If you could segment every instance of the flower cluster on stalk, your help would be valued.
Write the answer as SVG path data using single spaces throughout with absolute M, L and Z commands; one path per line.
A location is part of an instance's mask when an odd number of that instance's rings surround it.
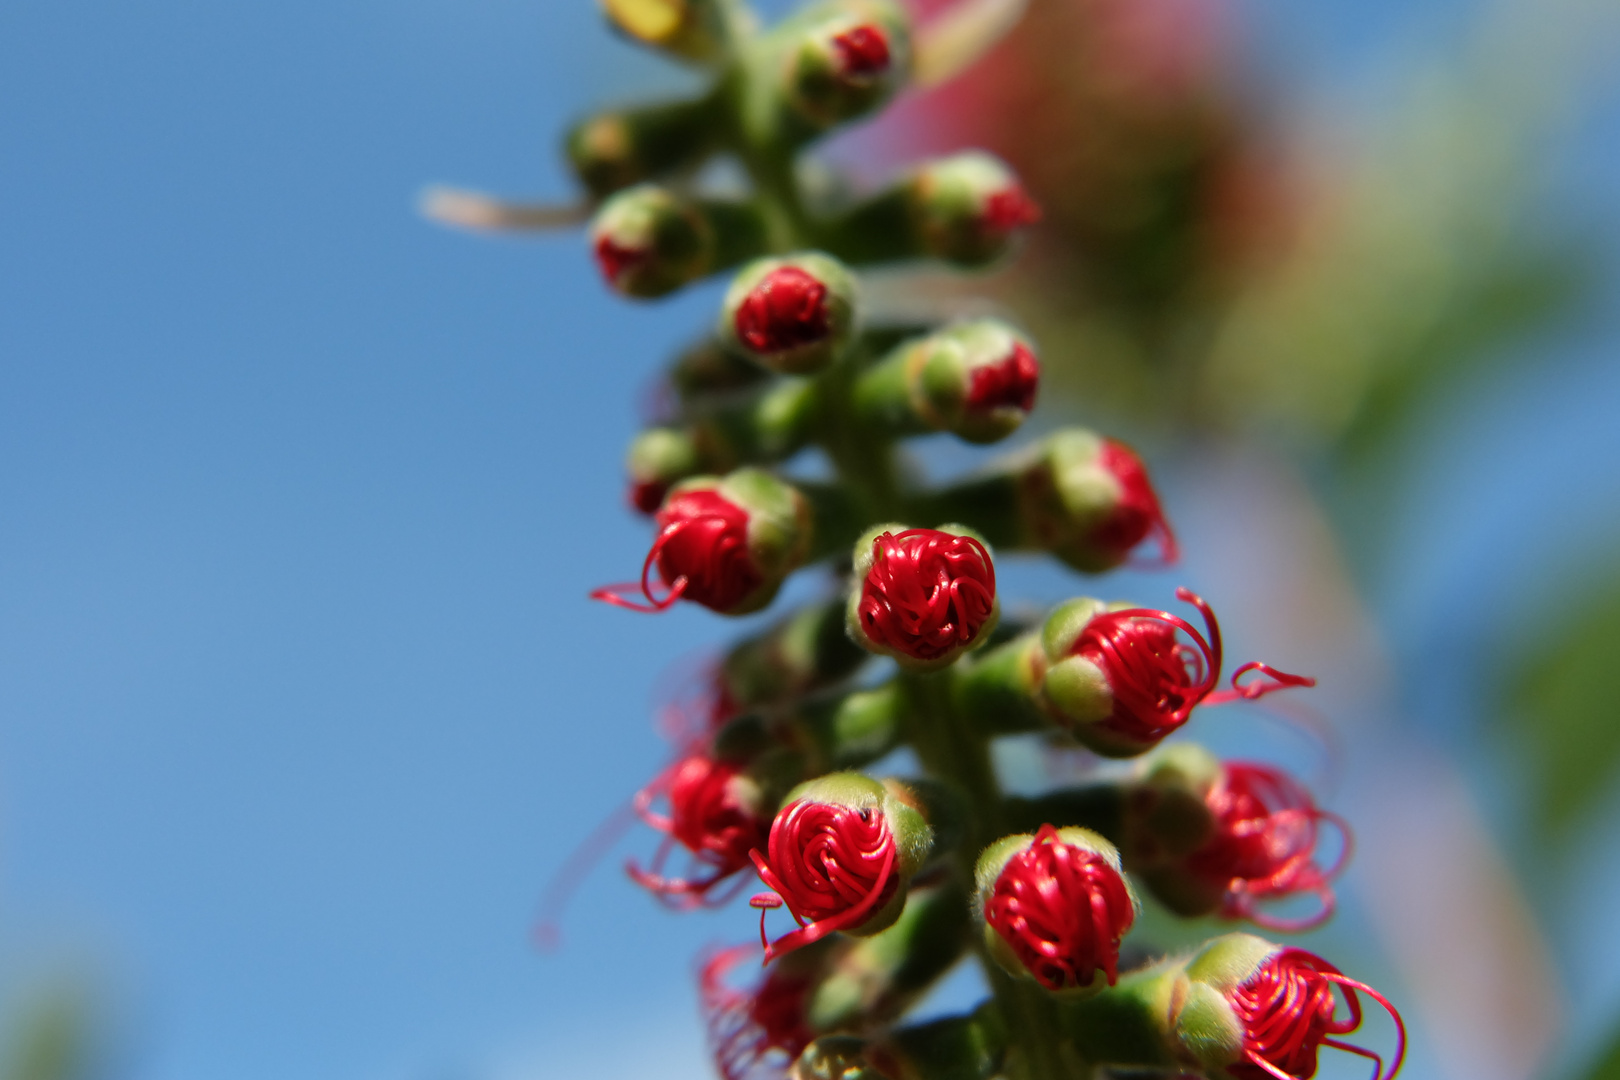
M 969 40 L 948 16 L 920 25 L 892 0 L 818 0 L 770 27 L 735 0 L 603 0 L 617 30 L 706 74 L 704 88 L 687 98 L 616 109 L 584 120 L 567 138 L 568 156 L 590 201 L 589 246 L 609 288 L 648 301 L 724 273 L 732 278 L 712 333 L 671 365 L 657 420 L 633 442 L 628 459 L 631 503 L 653 522 L 638 578 L 591 594 L 615 606 L 656 614 L 685 603 L 732 617 L 765 610 L 795 572 L 825 566 L 836 590 L 741 640 L 715 668 L 700 722 L 684 724 L 674 760 L 633 799 L 633 811 L 663 838 L 649 860 L 630 862 L 630 877 L 671 907 L 723 906 L 756 879 L 761 941 L 713 953 L 701 968 L 700 993 L 718 1069 L 726 1080 L 765 1076 L 1057 1080 L 1102 1067 L 1192 1072 L 1235 1080 L 1310 1080 L 1322 1046 L 1374 1057 L 1382 1080 L 1400 1068 L 1404 1028 L 1387 1071 L 1373 1052 L 1342 1040 L 1362 1022 L 1360 995 L 1388 1001 L 1317 956 L 1239 933 L 1135 967 L 1127 963 L 1142 893 L 1171 912 L 1297 930 L 1332 915 L 1333 879 L 1349 850 L 1348 830 L 1297 781 L 1267 764 L 1222 761 L 1178 737 L 1207 708 L 1313 682 L 1254 661 L 1238 667 L 1223 690 L 1223 643 L 1211 605 L 1180 588 L 1202 626 L 1166 609 L 1081 597 L 1056 605 L 1044 619 L 1002 619 L 996 561 L 1011 551 L 1047 554 L 1080 573 L 1176 563 L 1180 547 L 1142 457 L 1120 440 L 1075 427 L 1051 431 L 960 479 L 931 485 L 901 458 L 905 440 L 941 431 L 978 445 L 1013 437 L 1037 403 L 1044 363 L 1031 336 L 1002 318 L 975 316 L 927 324 L 873 307 L 863 270 L 916 263 L 971 270 L 1007 257 L 1042 212 L 1003 161 L 974 150 L 920 163 L 874 189 L 816 180 L 800 160 L 823 135 L 877 111 L 919 74 L 939 82 L 994 42 Z M 990 751 L 994 739 L 1033 732 L 1137 764 L 1029 798 L 1002 790 Z M 984 962 L 992 996 L 967 1014 L 908 1024 L 906 1011 L 964 956 Z M 752 185 L 746 196 L 707 189 L 705 165 L 722 156 L 739 163 Z M 794 475 L 799 453 L 814 446 L 833 467 L 832 481 Z M 884 759 L 904 746 L 921 769 L 916 776 L 882 776 Z M 756 954 L 766 962 L 760 981 L 740 989 L 736 972 Z M 1317 851 L 1321 824 L 1337 825 L 1337 859 Z M 1300 898 L 1314 907 L 1300 918 L 1279 914 Z

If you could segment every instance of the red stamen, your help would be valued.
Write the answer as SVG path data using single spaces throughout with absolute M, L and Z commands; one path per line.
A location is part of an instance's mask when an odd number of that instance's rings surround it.
M 1040 368 L 1035 356 L 1023 344 L 1015 344 L 1012 352 L 1000 361 L 973 369 L 965 405 L 969 412 L 988 412 L 996 408 L 1011 407 L 1027 413 L 1033 409 L 1039 382 Z
M 700 999 L 712 1053 L 722 1080 L 744 1080 L 751 1077 L 780 1077 L 814 1037 L 806 1018 L 809 996 L 814 987 L 813 971 L 790 971 L 776 966 L 753 988 L 744 992 L 727 985 L 726 978 L 734 968 L 757 951 L 751 943 L 715 952 L 700 968 Z
M 1227 996 L 1244 1029 L 1244 1061 L 1227 1068 L 1239 1080 L 1310 1080 L 1317 1070 L 1318 1047 L 1325 1045 L 1366 1057 L 1376 1062 L 1372 1080 L 1393 1080 L 1404 1060 L 1406 1033 L 1401 1015 L 1385 997 L 1366 985 L 1345 977 L 1336 967 L 1305 950 L 1284 949 L 1264 963 L 1257 973 Z M 1389 1012 L 1397 1028 L 1397 1050 L 1386 1076 L 1379 1054 L 1331 1037 L 1353 1033 L 1363 1021 L 1358 993 L 1365 993 Z M 1343 993 L 1349 1016 L 1336 1021 L 1334 985 Z
M 1240 700 L 1254 701 L 1276 691 L 1292 687 L 1314 687 L 1317 683 L 1316 678 L 1289 674 L 1259 661 L 1251 661 L 1238 668 L 1230 678 L 1231 689 L 1210 695 L 1205 704 L 1218 705 Z M 1259 671 L 1271 681 L 1258 680 L 1245 685 L 1240 684 L 1241 677 L 1252 671 Z
M 1184 724 L 1192 711 L 1216 686 L 1222 661 L 1221 637 L 1213 612 L 1201 597 L 1182 587 L 1175 595 L 1196 607 L 1204 617 L 1209 639 L 1186 621 L 1165 611 L 1137 608 L 1102 613 L 1089 620 L 1070 653 L 1083 656 L 1102 669 L 1114 696 L 1113 712 L 1103 725 L 1139 743 L 1157 742 Z M 1177 641 L 1178 630 L 1192 639 L 1196 650 Z
M 610 237 L 604 235 L 597 239 L 594 246 L 594 252 L 599 268 L 610 285 L 617 285 L 624 276 L 639 268 L 651 259 L 653 253 L 650 248 L 632 247 L 618 243 Z
M 930 529 L 909 529 L 897 535 L 886 532 L 875 538 L 873 563 L 865 579 L 858 613 L 862 628 L 870 640 L 918 660 L 934 660 L 974 640 L 993 611 L 996 587 L 994 565 L 988 552 L 979 540 Z
M 844 806 L 799 800 L 782 809 L 772 824 L 766 857 L 754 849 L 750 854 L 761 880 L 781 898 L 801 928 L 766 946 L 766 961 L 810 944 L 834 932 L 859 925 L 892 897 L 899 886 L 896 843 L 881 809 L 855 810 Z M 754 906 L 764 908 L 764 894 L 749 901 Z
M 1156 536 L 1160 548 L 1159 559 L 1143 564 L 1142 568 L 1171 566 L 1179 559 L 1179 548 L 1143 463 L 1129 448 L 1114 440 L 1105 438 L 1099 460 L 1100 465 L 1115 478 L 1120 487 L 1120 499 L 1104 520 L 1092 532 L 1089 543 L 1122 562 L 1131 550 L 1151 535 Z
M 840 76 L 847 78 L 870 78 L 882 75 L 891 65 L 891 52 L 886 35 L 878 26 L 868 24 L 856 27 L 833 37 L 832 43 L 837 55 Z
M 763 354 L 775 353 L 824 340 L 831 331 L 826 301 L 828 290 L 826 285 L 798 267 L 783 266 L 769 272 L 747 295 L 736 312 L 734 324 L 738 338 L 750 349 Z
M 985 905 L 985 918 L 1039 983 L 1052 990 L 1089 986 L 1100 968 L 1111 986 L 1116 982 L 1120 940 L 1134 922 L 1135 910 L 1120 872 L 1098 853 L 1062 841 L 1054 826 L 1043 824 L 1030 847 L 1012 856 L 1001 872 Z
M 628 876 L 666 902 L 682 910 L 700 904 L 720 905 L 737 894 L 745 879 L 738 879 L 734 888 L 717 896 L 710 895 L 717 885 L 749 865 L 749 852 L 766 842 L 769 825 L 738 794 L 739 769 L 732 764 L 716 761 L 703 754 L 692 754 L 674 764 L 634 797 L 634 809 L 648 825 L 666 835 L 666 841 L 656 852 L 647 871 L 632 862 L 627 865 Z M 691 852 L 693 865 L 708 870 L 705 876 L 695 871 L 687 878 L 665 877 L 663 867 L 674 841 Z M 669 815 L 653 813 L 652 804 L 661 796 L 669 805 Z
M 1019 228 L 1035 224 L 1042 219 L 1041 207 L 1017 184 L 987 196 L 981 218 L 982 222 L 989 230 L 999 233 L 1009 233 Z
M 561 920 L 568 904 L 591 871 L 609 852 L 615 843 L 626 834 L 636 821 L 637 812 L 632 802 L 618 807 L 579 843 L 549 881 L 540 901 L 538 914 L 531 934 L 534 941 L 541 949 L 551 950 L 561 945 Z
M 1227 890 L 1219 914 L 1224 918 L 1250 920 L 1268 929 L 1284 931 L 1308 930 L 1328 920 L 1336 906 L 1331 882 L 1347 861 L 1351 843 L 1348 827 L 1337 817 L 1319 809 L 1308 791 L 1284 772 L 1262 765 L 1229 761 L 1205 800 L 1217 823 L 1213 839 L 1186 859 L 1186 867 L 1193 873 Z M 1258 903 L 1310 893 L 1321 901 L 1317 913 L 1301 919 L 1281 919 L 1257 910 Z M 1319 825 L 1324 820 L 1340 828 L 1343 839 L 1338 859 L 1325 871 L 1315 861 Z
M 644 562 L 639 583 L 608 586 L 592 591 L 591 598 L 632 610 L 651 613 L 665 611 L 683 596 L 722 613 L 738 605 L 764 581 L 752 562 L 747 549 L 748 512 L 710 490 L 685 492 L 666 500 L 654 519 L 661 529 Z M 650 572 L 655 562 L 668 591 L 662 598 L 654 596 L 650 583 Z M 638 588 L 647 603 L 643 604 L 623 595 Z

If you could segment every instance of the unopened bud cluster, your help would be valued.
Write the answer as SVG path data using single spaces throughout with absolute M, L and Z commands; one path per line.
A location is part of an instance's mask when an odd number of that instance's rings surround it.
M 1253 662 L 1225 674 L 1221 631 L 1211 604 L 1181 588 L 1173 610 L 1093 597 L 1070 598 L 1036 621 L 1004 620 L 996 561 L 1011 552 L 1044 553 L 1083 573 L 1176 563 L 1178 546 L 1142 457 L 1115 437 L 1070 427 L 1024 441 L 964 478 L 928 485 L 898 457 L 904 440 L 939 432 L 984 445 L 1015 437 L 1039 400 L 1043 367 L 1058 362 L 1017 326 L 991 316 L 920 325 L 871 310 L 863 268 L 912 264 L 976 268 L 1006 257 L 1041 213 L 1003 162 L 974 151 L 918 164 L 872 189 L 802 185 L 802 156 L 819 138 L 891 101 L 934 46 L 890 0 L 821 0 L 769 27 L 735 0 L 603 0 L 620 32 L 706 73 L 707 88 L 687 100 L 626 107 L 585 119 L 567 136 L 567 156 L 595 207 L 588 245 L 608 286 L 630 298 L 654 299 L 721 274 L 730 281 L 709 334 L 670 365 L 659 415 L 628 450 L 628 503 L 651 520 L 639 576 L 593 594 L 617 606 L 657 613 L 684 601 L 730 617 L 764 610 L 794 573 L 821 566 L 836 589 L 739 642 L 714 669 L 672 763 L 635 798 L 635 809 L 663 840 L 630 876 L 677 909 L 750 897 L 761 940 L 709 954 L 699 988 L 717 1065 L 724 1077 L 1076 1080 L 1101 1067 L 1253 1080 L 1310 1080 L 1322 1045 L 1345 1047 L 1366 998 L 1387 1002 L 1319 957 L 1239 932 L 1128 971 L 1128 941 L 1144 904 L 1288 932 L 1329 918 L 1349 832 L 1298 780 L 1264 763 L 1221 760 L 1176 736 L 1206 708 L 1312 682 Z M 1003 793 L 989 751 L 994 739 L 1033 732 L 1133 763 L 1035 797 Z M 905 1012 L 966 955 L 982 961 L 993 995 L 968 1014 L 908 1025 Z M 712 193 L 695 180 L 721 154 L 741 164 L 752 185 L 746 195 Z M 794 475 L 806 448 L 825 455 L 833 480 Z M 917 775 L 884 777 L 880 762 L 907 747 Z

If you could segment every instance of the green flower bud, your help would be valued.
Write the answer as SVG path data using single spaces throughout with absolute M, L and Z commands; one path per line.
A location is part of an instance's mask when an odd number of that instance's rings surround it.
M 786 257 L 757 260 L 738 273 L 724 299 L 719 327 L 720 339 L 731 349 L 771 371 L 788 374 L 810 374 L 829 366 L 846 348 L 856 328 L 858 289 L 854 277 L 836 260 L 814 251 Z
M 734 647 L 722 662 L 718 685 L 731 711 L 778 703 L 849 677 L 869 656 L 852 643 L 845 632 L 842 600 L 806 606 L 768 629 Z
M 747 204 L 684 198 L 656 185 L 642 184 L 616 193 L 603 204 L 592 223 L 590 237 L 595 257 L 607 282 L 620 293 L 637 298 L 658 298 L 758 253 L 764 247 L 764 228 L 756 210 Z
M 855 390 L 856 409 L 866 423 L 899 435 L 946 429 L 969 442 L 984 443 L 1000 440 L 1018 428 L 1033 407 L 1039 376 L 1039 365 L 1028 341 L 999 320 L 984 319 L 961 323 L 907 344 L 862 373 Z
M 837 0 L 808 10 L 779 30 L 786 53 L 781 95 L 799 123 L 811 132 L 821 132 L 877 110 L 904 84 L 910 65 L 910 21 L 897 5 L 880 0 Z
M 1001 257 L 1022 229 L 1040 219 L 1040 210 L 1026 194 L 1013 173 L 1003 162 L 983 152 L 970 152 L 928 163 L 915 172 L 907 188 L 914 229 L 923 253 L 962 266 L 980 266 Z
M 674 483 L 703 472 L 706 455 L 702 454 L 692 431 L 675 428 L 659 427 L 642 432 L 632 442 L 627 454 L 626 466 L 630 481 L 629 500 L 634 508 L 648 515 L 656 512 Z
M 565 143 L 566 155 L 576 175 L 592 194 L 600 197 L 659 176 L 696 165 L 715 148 L 717 127 L 714 100 L 705 99 L 609 111 L 584 119 L 568 133 Z

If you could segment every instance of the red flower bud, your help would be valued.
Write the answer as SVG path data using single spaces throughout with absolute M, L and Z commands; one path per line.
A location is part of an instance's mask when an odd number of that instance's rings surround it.
M 1177 544 L 1143 464 L 1136 454 L 1123 444 L 1111 439 L 1104 439 L 1098 465 L 1118 482 L 1120 493 L 1116 504 L 1092 531 L 1089 540 L 1091 546 L 1117 563 L 1125 561 L 1130 551 L 1151 534 L 1157 534 L 1160 548 L 1159 564 L 1166 566 L 1174 564 L 1179 556 Z
M 761 879 L 780 898 L 756 897 L 753 902 L 762 909 L 784 902 L 801 928 L 766 946 L 767 960 L 812 943 L 836 931 L 859 927 L 888 903 L 901 885 L 900 860 L 896 840 L 882 805 L 854 807 L 800 798 L 782 809 L 771 825 L 766 857 L 757 850 L 750 853 Z M 764 942 L 763 913 L 760 933 Z
M 989 195 L 985 201 L 982 219 L 988 230 L 1001 233 L 1008 233 L 1039 222 L 1042 217 L 1041 208 L 1020 185 L 1015 184 Z
M 998 408 L 1011 407 L 1027 413 L 1033 409 L 1040 378 L 1040 366 L 1033 353 L 1022 342 L 1014 342 L 1012 351 L 998 362 L 973 369 L 964 406 L 969 413 L 988 413 Z
M 1218 624 L 1207 604 L 1188 590 L 1178 588 L 1177 597 L 1193 604 L 1204 615 L 1209 639 L 1186 621 L 1167 612 L 1138 608 L 1102 612 L 1090 618 L 1069 653 L 1084 658 L 1101 670 L 1114 699 L 1111 714 L 1099 725 L 1135 743 L 1154 744 L 1185 723 L 1194 707 L 1212 692 L 1218 680 L 1222 658 Z M 1178 640 L 1178 630 L 1192 639 L 1192 647 Z
M 1051 991 L 1091 988 L 1100 970 L 1110 986 L 1116 982 L 1120 942 L 1135 920 L 1135 905 L 1117 863 L 1086 847 L 1065 842 L 1053 826 L 1043 825 L 1028 846 L 1009 857 L 983 901 L 983 917 L 1032 977 Z
M 1336 908 L 1331 882 L 1346 861 L 1350 848 L 1348 826 L 1336 816 L 1318 808 L 1308 790 L 1285 773 L 1263 765 L 1228 761 L 1204 799 L 1215 820 L 1215 836 L 1183 861 L 1186 870 L 1216 888 L 1226 891 L 1218 914 L 1227 919 L 1248 919 L 1268 929 L 1290 931 L 1310 929 L 1327 920 Z M 1320 910 L 1307 918 L 1290 920 L 1269 916 L 1256 909 L 1259 901 L 1279 899 L 1310 892 L 1320 899 Z M 1330 821 L 1338 827 L 1345 841 L 1333 865 L 1324 871 L 1314 860 L 1320 821 Z
M 1302 949 L 1286 948 L 1267 959 L 1252 976 L 1225 995 L 1243 1030 L 1242 1060 L 1226 1069 L 1240 1080 L 1309 1080 L 1316 1073 L 1318 1049 L 1323 1044 L 1371 1059 L 1378 1066 L 1373 1080 L 1393 1080 L 1404 1059 L 1406 1033 L 1400 1014 L 1378 991 L 1348 978 L 1328 962 Z M 1390 1012 L 1398 1031 L 1397 1049 L 1386 1077 L 1379 1054 L 1334 1038 L 1355 1031 L 1363 1021 L 1358 992 L 1367 994 Z M 1349 1015 L 1336 1020 L 1335 985 L 1343 992 Z
M 909 529 L 896 533 L 884 531 L 865 545 L 857 544 L 856 571 L 861 578 L 860 592 L 852 600 L 852 625 L 858 641 L 871 650 L 929 666 L 944 666 L 991 629 L 998 614 L 994 563 L 985 545 L 972 536 L 932 529 Z
M 796 265 L 782 265 L 772 270 L 749 291 L 735 312 L 735 329 L 738 339 L 755 352 L 765 354 L 777 353 L 822 341 L 831 334 L 826 285 Z
M 726 978 L 732 969 L 758 952 L 756 945 L 748 944 L 718 951 L 700 968 L 700 1001 L 716 1066 L 723 1080 L 747 1080 L 781 1076 L 815 1036 L 806 1019 L 809 998 L 817 983 L 815 966 L 775 964 L 755 987 L 745 992 L 727 985 Z
M 835 35 L 832 39 L 840 76 L 846 79 L 865 79 L 883 75 L 890 68 L 891 52 L 886 34 L 880 27 L 872 24 L 864 24 Z
M 614 287 L 620 287 L 630 274 L 644 266 L 652 259 L 654 252 L 651 247 L 633 247 L 619 243 L 610 236 L 602 235 L 597 238 L 593 250 L 598 265 L 606 281 Z
M 736 607 L 758 589 L 765 580 L 750 558 L 748 547 L 749 512 L 709 488 L 682 492 L 669 496 L 654 518 L 660 531 L 645 560 L 639 585 L 647 604 L 625 598 L 619 586 L 597 589 L 591 597 L 632 610 L 656 612 L 665 610 L 684 597 L 723 613 Z M 649 575 L 655 562 L 668 592 L 660 599 L 652 594 Z
M 688 756 L 674 764 L 637 795 L 634 803 L 637 814 L 666 837 L 646 872 L 632 862 L 627 868 L 631 878 L 660 897 L 683 907 L 706 900 L 716 885 L 749 865 L 749 853 L 766 842 L 770 823 L 758 812 L 759 788 L 735 765 L 714 760 L 702 753 Z M 673 844 L 678 842 L 692 854 L 695 870 L 687 879 L 664 877 L 663 868 Z M 652 803 L 660 796 L 667 798 L 669 815 L 652 812 Z M 722 904 L 736 893 L 732 891 L 714 901 Z

